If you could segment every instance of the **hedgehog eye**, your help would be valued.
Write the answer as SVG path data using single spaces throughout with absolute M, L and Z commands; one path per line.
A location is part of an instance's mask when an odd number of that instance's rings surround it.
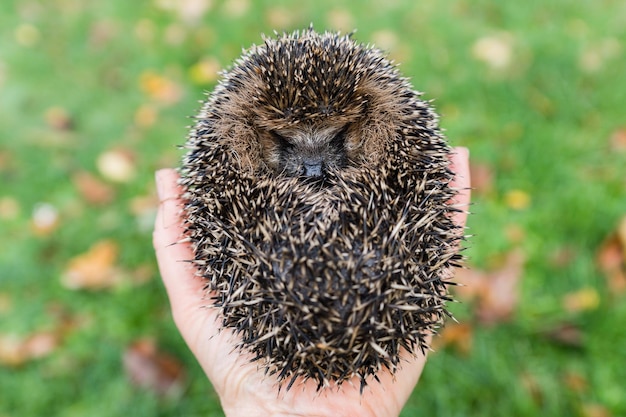
M 293 143 L 292 145 L 286 138 L 275 131 L 270 131 L 271 134 L 276 143 L 278 144 L 281 149 L 288 149 L 293 147 Z
M 339 149 L 343 149 L 345 145 L 346 137 L 347 132 L 349 128 L 349 125 L 347 125 L 341 129 L 333 138 L 330 142 L 330 145 L 334 148 Z

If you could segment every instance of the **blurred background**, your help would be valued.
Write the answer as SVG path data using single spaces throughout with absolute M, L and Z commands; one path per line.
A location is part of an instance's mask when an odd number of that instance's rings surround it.
M 416 88 L 434 101 L 451 144 L 470 147 L 474 190 L 468 253 L 470 270 L 459 271 L 458 303 L 451 306 L 459 323 L 449 322 L 440 337 L 403 416 L 626 416 L 626 273 L 626 2 L 605 0 L 511 2 L 452 0 L 444 2 L 403 0 L 351 1 L 154 0 L 150 1 L 3 0 L 0 6 L 0 416 L 196 416 L 222 415 L 217 397 L 173 325 L 151 247 L 151 232 L 157 204 L 152 174 L 159 168 L 178 166 L 190 119 L 222 70 L 264 34 L 307 27 L 355 32 L 355 39 L 387 50 Z

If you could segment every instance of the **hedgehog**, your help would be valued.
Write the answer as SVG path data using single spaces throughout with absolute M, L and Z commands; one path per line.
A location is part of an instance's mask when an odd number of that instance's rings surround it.
M 383 368 L 395 373 L 401 366 L 400 354 L 403 349 L 414 355 L 429 349 L 429 340 L 449 314 L 451 270 L 463 262 L 458 246 L 465 237 L 451 217 L 460 209 L 451 204 L 457 192 L 451 185 L 453 174 L 448 163 L 451 152 L 432 107 L 379 49 L 354 41 L 352 34 L 320 33 L 312 28 L 263 38 L 262 44 L 253 46 L 226 71 L 203 104 L 188 137 L 180 171 L 184 202 L 183 223 L 186 238 L 192 243 L 195 269 L 205 282 L 210 305 L 220 310 L 221 328 L 234 330 L 238 351 L 248 353 L 267 375 L 273 375 L 289 389 L 298 378 L 316 380 L 318 390 L 357 377 L 362 387 Z

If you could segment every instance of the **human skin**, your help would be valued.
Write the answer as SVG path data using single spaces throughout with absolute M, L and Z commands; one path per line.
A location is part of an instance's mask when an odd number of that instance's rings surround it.
M 181 190 L 178 184 L 179 175 L 174 169 L 163 169 L 156 173 L 157 188 L 160 202 L 153 235 L 153 242 L 161 275 L 169 298 L 174 321 L 184 340 L 202 367 L 220 398 L 224 412 L 228 417 L 281 416 L 374 416 L 378 417 L 398 416 L 418 381 L 426 361 L 426 355 L 419 353 L 411 355 L 404 350 L 401 368 L 393 375 L 385 368 L 377 374 L 379 382 L 371 378 L 361 394 L 359 377 L 355 377 L 339 386 L 333 386 L 317 391 L 317 382 L 310 380 L 296 382 L 290 390 L 279 390 L 275 377 L 265 375 L 264 370 L 250 360 L 252 356 L 235 349 L 234 334 L 228 329 L 221 329 L 219 309 L 207 308 L 209 295 L 204 289 L 206 283 L 195 275 L 193 264 L 184 261 L 194 259 L 190 243 L 181 240 L 183 236 Z M 470 200 L 469 150 L 457 146 L 451 156 L 451 168 L 456 175 L 451 186 L 460 190 L 453 203 L 463 210 L 455 214 L 454 221 L 464 228 L 467 217 L 466 209 Z

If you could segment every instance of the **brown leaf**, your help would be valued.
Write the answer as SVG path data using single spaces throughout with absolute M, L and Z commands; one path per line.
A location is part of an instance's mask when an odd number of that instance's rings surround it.
M 64 108 L 58 107 L 52 107 L 47 109 L 44 115 L 45 120 L 49 127 L 59 131 L 68 131 L 74 129 L 74 123 L 68 112 Z
M 86 252 L 71 259 L 62 277 L 62 283 L 66 288 L 75 290 L 80 289 L 98 290 L 111 287 L 119 283 L 121 277 L 121 273 L 114 263 L 117 261 L 118 245 L 114 242 L 110 240 L 101 240 L 95 244 Z
M 158 350 L 155 342 L 151 339 L 139 339 L 126 349 L 123 356 L 123 360 L 124 368 L 132 383 L 135 385 L 145 389 L 151 390 L 160 395 L 177 395 L 182 389 L 185 378 L 185 373 L 182 365 L 179 360 L 170 355 Z
M 578 349 L 583 347 L 584 341 L 583 342 L 584 336 L 582 330 L 575 324 L 564 322 L 566 323 L 558 323 L 542 333 L 548 339 L 559 344 L 564 346 Z
M 611 149 L 618 151 L 626 151 L 626 127 L 621 127 L 616 130 L 611 134 L 610 139 Z
M 460 323 L 452 322 L 447 324 L 439 334 L 439 336 L 433 339 L 434 346 L 432 347 L 436 350 L 443 348 L 451 347 L 460 354 L 466 356 L 469 354 L 472 348 L 473 336 L 473 328 L 471 324 L 467 323 Z
M 105 183 L 87 171 L 81 171 L 74 174 L 72 178 L 75 186 L 81 195 L 88 203 L 96 205 L 101 205 L 110 203 L 113 199 L 115 195 L 114 189 L 109 185 Z
M 599 404 L 585 404 L 582 408 L 581 417 L 612 417 L 611 412 L 603 406 Z
M 609 288 L 613 294 L 623 294 L 626 290 L 626 216 L 624 216 L 619 223 L 615 231 L 607 237 L 600 247 L 596 255 L 596 263 L 607 279 Z
M 532 398 L 535 404 L 543 404 L 545 395 L 540 385 L 535 376 L 527 372 L 525 372 L 520 375 L 521 384 L 528 392 Z
M 589 383 L 586 378 L 582 375 L 576 372 L 571 371 L 566 373 L 563 377 L 563 381 L 566 386 L 573 391 L 578 393 L 582 393 L 588 390 L 589 386 Z
M 484 324 L 494 324 L 509 320 L 517 307 L 519 295 L 518 283 L 522 277 L 525 257 L 521 250 L 517 249 L 507 254 L 501 267 L 492 271 L 468 270 L 459 270 L 456 281 L 462 284 L 455 289 L 460 299 L 476 301 L 475 313 L 480 322 Z
M 147 71 L 142 73 L 139 81 L 141 90 L 151 98 L 163 104 L 173 104 L 179 101 L 182 95 L 182 88 L 177 83 L 170 79 L 151 71 Z
M 16 367 L 26 363 L 46 356 L 53 352 L 60 345 L 60 337 L 56 332 L 50 331 L 39 331 L 25 337 L 20 337 L 12 334 L 4 335 L 0 335 L 0 364 Z

